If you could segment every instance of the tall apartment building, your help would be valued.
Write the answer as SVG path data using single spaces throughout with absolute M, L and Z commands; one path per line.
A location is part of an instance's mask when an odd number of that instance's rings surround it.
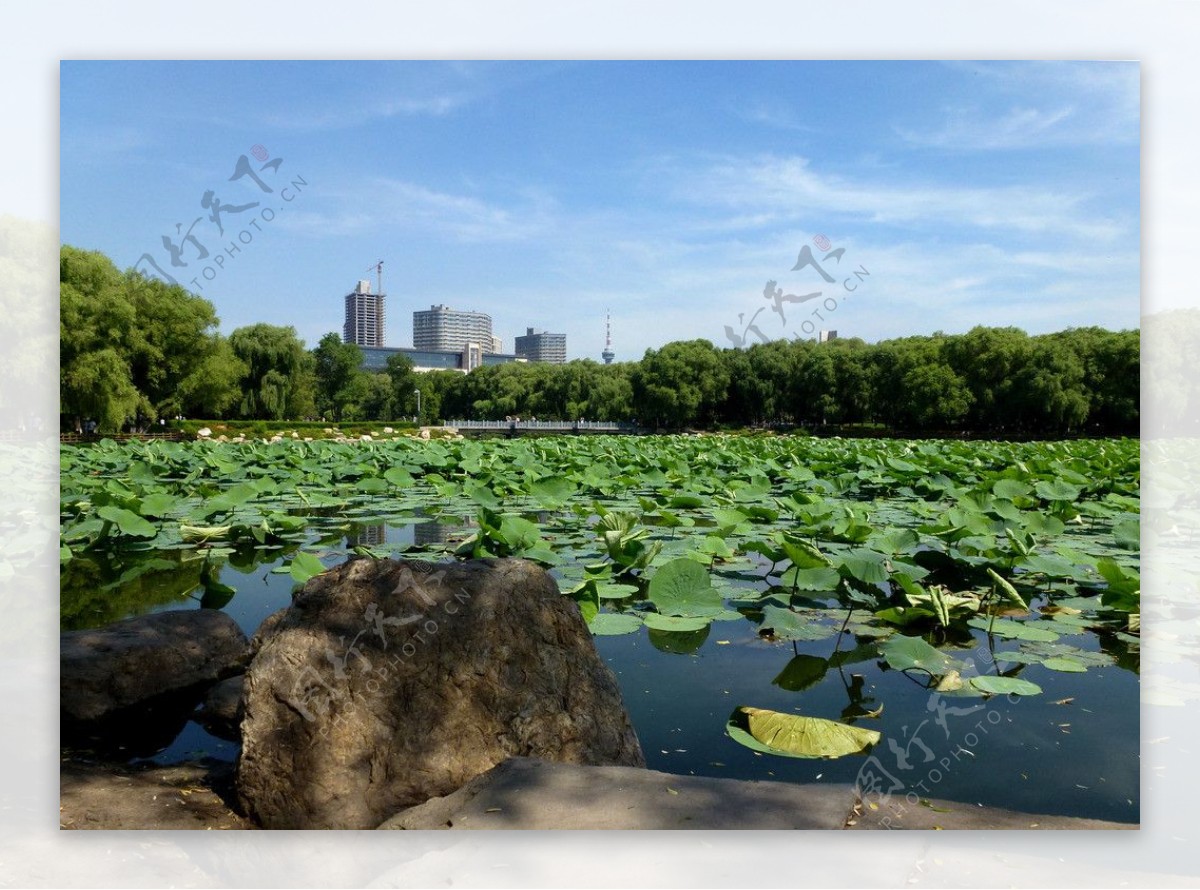
M 525 358 L 530 361 L 561 364 L 566 362 L 566 334 L 557 334 L 537 331 L 530 326 L 525 335 L 516 337 L 514 351 L 517 356 Z
M 385 308 L 385 294 L 371 294 L 370 282 L 366 280 L 359 280 L 354 291 L 345 296 L 345 316 L 343 336 L 344 342 L 370 347 L 380 347 L 384 346 Z
M 413 347 L 417 350 L 450 351 L 462 352 L 470 344 L 478 344 L 484 353 L 491 354 L 495 352 L 496 341 L 492 333 L 492 318 L 485 313 L 456 311 L 444 305 L 433 305 L 430 310 L 418 310 L 413 312 Z
M 838 334 L 836 330 L 820 330 L 818 336 L 818 343 L 825 343 L 838 339 Z

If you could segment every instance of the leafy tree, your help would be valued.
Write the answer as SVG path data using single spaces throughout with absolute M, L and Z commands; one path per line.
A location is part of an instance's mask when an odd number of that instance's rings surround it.
M 313 353 L 316 379 L 316 408 L 321 414 L 330 416 L 334 421 L 342 421 L 345 405 L 353 400 L 355 393 L 364 389 L 361 385 L 353 392 L 351 388 L 359 374 L 366 373 L 360 370 L 363 358 L 362 351 L 357 344 L 343 342 L 338 334 L 332 332 L 323 336 Z
M 358 405 L 363 419 L 378 420 L 389 420 L 394 418 L 397 414 L 393 407 L 394 403 L 394 393 L 393 384 L 389 375 L 385 372 L 375 373 L 359 372 L 361 378 L 365 378 L 366 382 L 365 393 Z
M 294 328 L 259 323 L 237 329 L 230 334 L 229 342 L 233 352 L 245 365 L 247 370 L 239 385 L 242 395 L 238 411 L 241 418 L 275 420 L 306 417 L 315 414 L 316 379 L 315 360 L 305 349 Z
M 111 261 L 101 253 L 63 245 L 60 252 L 60 392 L 61 412 L 72 419 L 77 431 L 82 431 L 83 422 L 89 418 L 96 420 L 102 432 L 116 432 L 150 405 L 134 385 L 129 360 L 129 333 L 136 323 L 136 311 L 124 288 L 121 275 Z
M 465 384 L 467 376 L 454 371 L 440 370 L 418 375 L 418 385 L 422 393 L 422 417 L 432 421 L 458 419 L 469 419 L 464 412 L 457 407 L 458 394 Z
M 136 390 L 130 379 L 128 366 L 115 349 L 108 348 L 95 351 L 88 351 L 74 360 L 62 371 L 61 380 L 64 406 L 69 404 L 74 417 L 76 431 L 82 431 L 81 422 L 83 418 L 95 418 L 100 432 L 118 432 L 127 421 L 133 420 L 141 413 L 148 410 L 149 406 L 144 396 Z
M 427 375 L 416 373 L 411 359 L 402 354 L 394 354 L 388 358 L 386 368 L 387 381 L 390 388 L 390 405 L 392 413 L 398 416 L 416 414 L 416 399 L 415 390 L 422 389 L 422 414 L 427 416 L 426 407 L 427 397 L 422 382 Z
M 832 341 L 823 345 L 830 357 L 833 367 L 835 403 L 833 414 L 838 423 L 863 423 L 869 419 L 874 399 L 874 383 L 873 368 L 869 360 L 870 347 L 859 338 L 846 338 Z
M 177 392 L 177 403 L 181 414 L 190 417 L 214 418 L 223 416 L 238 404 L 240 397 L 239 385 L 248 372 L 248 366 L 238 358 L 226 338 L 217 336 L 210 341 L 209 351 L 189 375 L 180 382 Z
M 903 407 L 904 415 L 916 430 L 934 430 L 945 429 L 959 425 L 966 416 L 971 404 L 972 397 L 964 382 L 948 364 L 939 362 L 913 365 L 904 375 L 902 385 L 906 397 Z
M 1087 419 L 1090 403 L 1084 381 L 1085 373 L 1083 362 L 1078 354 L 1064 341 L 1040 337 L 1035 343 L 1030 362 L 1017 382 L 1021 395 L 1022 420 L 1031 428 L 1043 432 L 1071 432 L 1079 429 Z
M 213 307 L 208 301 L 190 294 L 181 287 L 146 277 L 139 272 L 130 271 L 124 274 L 123 285 L 134 308 L 136 322 L 129 332 L 129 362 L 134 386 L 145 395 L 150 404 L 150 418 L 175 415 L 184 411 L 183 396 L 185 392 L 203 390 L 206 401 L 219 410 L 230 405 L 236 396 L 235 381 L 230 373 L 221 373 L 211 360 L 217 355 L 221 338 L 217 332 L 218 320 Z M 201 382 L 200 376 L 216 370 L 217 375 Z M 222 382 L 225 391 L 217 389 Z
M 839 403 L 837 397 L 837 384 L 836 369 L 829 349 L 822 346 L 805 352 L 795 367 L 792 386 L 793 400 L 793 414 L 808 422 L 822 424 L 839 419 Z
M 1017 383 L 1033 358 L 1033 345 L 1026 333 L 1014 327 L 998 328 L 975 327 L 965 335 L 950 339 L 947 344 L 946 358 L 971 393 L 972 403 L 966 421 L 972 428 L 1002 430 L 1016 428 L 1021 414 L 1020 395 Z
M 180 288 L 131 270 L 121 274 L 105 255 L 64 245 L 60 252 L 60 380 L 61 410 L 78 430 L 87 416 L 96 419 L 102 432 L 116 432 L 128 423 L 139 425 L 160 417 L 198 410 L 217 413 L 231 405 L 242 369 L 216 330 L 218 321 L 211 303 Z
M 714 422 L 727 396 L 729 381 L 728 371 L 719 351 L 706 339 L 669 343 L 660 350 L 648 350 L 633 376 L 633 389 L 636 407 L 640 417 L 665 426 L 677 428 L 698 423 L 708 425 Z

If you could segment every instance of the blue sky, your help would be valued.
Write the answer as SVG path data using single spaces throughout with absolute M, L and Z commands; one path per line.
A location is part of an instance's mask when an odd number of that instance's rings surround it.
M 148 252 L 166 272 L 215 303 L 224 331 L 258 321 L 293 325 L 310 345 L 342 324 L 342 296 L 383 258 L 390 345 L 411 344 L 411 311 L 437 303 L 489 313 L 507 351 L 527 325 L 566 333 L 569 358 L 600 356 L 606 311 L 611 308 L 617 358 L 634 359 L 668 341 L 702 337 L 724 346 L 752 320 L 764 337 L 805 336 L 816 327 L 866 339 L 967 330 L 975 325 L 1015 325 L 1033 333 L 1087 325 L 1133 329 L 1139 322 L 1139 69 L 1137 63 L 807 62 L 305 62 L 64 62 L 61 71 L 61 237 L 65 243 L 105 252 L 126 268 Z M 200 203 L 208 190 L 228 207 L 259 206 L 221 214 L 223 236 Z M 769 279 L 787 295 L 822 297 L 774 309 L 763 289 Z M 827 284 L 811 266 L 792 270 L 805 244 L 835 281 Z M 270 193 L 245 176 L 229 182 L 243 154 Z M 172 267 L 161 237 L 180 242 L 182 267 Z M 850 294 L 843 284 L 854 268 L 867 271 Z M 192 243 L 178 237 L 198 218 Z M 224 252 L 241 235 L 240 252 Z

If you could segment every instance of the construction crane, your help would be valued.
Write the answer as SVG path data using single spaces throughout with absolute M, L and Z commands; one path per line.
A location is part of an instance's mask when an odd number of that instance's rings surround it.
M 368 267 L 365 271 L 369 272 L 376 271 L 377 275 L 377 292 L 379 295 L 383 295 L 382 280 L 382 275 L 383 259 Z

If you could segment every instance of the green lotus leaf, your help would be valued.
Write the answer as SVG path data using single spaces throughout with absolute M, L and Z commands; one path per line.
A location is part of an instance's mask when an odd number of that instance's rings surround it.
M 613 635 L 623 635 L 637 631 L 643 624 L 641 617 L 630 613 L 598 613 L 589 623 L 589 628 L 594 635 L 602 636 Z
M 726 726 L 727 733 L 737 742 L 760 752 L 805 759 L 825 758 L 829 759 L 866 752 L 881 739 L 881 733 L 822 718 L 788 714 L 764 709 L 743 706 L 736 709 Z

